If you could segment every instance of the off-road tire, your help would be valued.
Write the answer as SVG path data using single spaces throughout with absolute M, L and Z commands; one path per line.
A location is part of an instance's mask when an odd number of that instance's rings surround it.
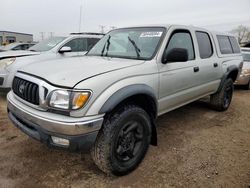
M 102 127 L 98 134 L 97 138 L 94 145 L 91 150 L 91 154 L 94 161 L 97 166 L 104 172 L 109 175 L 116 175 L 118 176 L 125 175 L 134 170 L 140 163 L 143 159 L 148 149 L 150 143 L 151 137 L 151 131 L 152 133 L 149 115 L 141 108 L 137 106 L 133 105 L 125 105 L 109 115 L 106 116 Z M 123 129 L 125 125 L 134 120 L 139 122 L 141 129 L 143 134 L 141 136 L 143 141 L 138 141 L 143 144 L 136 148 L 138 149 L 137 156 L 131 159 L 129 158 L 130 162 L 124 162 L 117 159 L 117 144 L 120 137 L 120 132 L 122 129 L 122 135 L 125 135 Z M 138 144 L 139 143 L 135 142 L 134 147 Z M 136 137 L 137 133 L 134 133 L 134 137 Z
M 230 106 L 233 94 L 234 87 L 233 82 L 231 78 L 228 78 L 224 83 L 224 84 L 220 90 L 216 93 L 210 96 L 210 103 L 213 109 L 219 111 L 226 111 L 229 107 Z M 229 97 L 228 98 L 226 101 L 225 97 Z

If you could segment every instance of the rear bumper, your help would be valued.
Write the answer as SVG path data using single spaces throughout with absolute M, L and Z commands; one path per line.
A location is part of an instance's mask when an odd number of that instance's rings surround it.
M 79 118 L 74 118 L 61 115 L 54 119 L 49 119 L 46 117 L 42 117 L 41 114 L 45 115 L 49 112 L 40 112 L 35 109 L 31 109 L 35 112 L 31 113 L 26 109 L 21 107 L 18 100 L 14 98 L 12 92 L 10 92 L 7 97 L 8 101 L 7 109 L 8 111 L 8 115 L 13 124 L 17 127 L 23 132 L 33 138 L 44 143 L 49 146 L 58 147 L 67 149 L 71 151 L 84 150 L 90 149 L 94 142 L 101 127 L 103 121 L 103 117 L 92 117 L 92 119 L 88 119 L 84 120 L 82 117 L 79 121 Z M 52 139 L 52 136 L 55 137 L 68 140 L 69 144 L 67 146 L 55 143 Z

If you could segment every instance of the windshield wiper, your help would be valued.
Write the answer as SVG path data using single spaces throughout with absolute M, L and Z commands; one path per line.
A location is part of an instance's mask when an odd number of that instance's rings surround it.
M 105 49 L 106 47 L 106 57 L 108 54 L 108 52 L 110 44 L 110 39 L 111 37 L 110 34 L 106 42 L 105 41 L 105 46 L 104 44 L 103 48 L 101 52 L 101 56 L 103 56 Z
M 134 47 L 137 55 L 137 58 L 140 58 L 140 51 L 141 53 L 140 47 L 139 49 L 135 42 L 136 41 L 132 40 L 128 35 L 128 38 L 131 43 Z

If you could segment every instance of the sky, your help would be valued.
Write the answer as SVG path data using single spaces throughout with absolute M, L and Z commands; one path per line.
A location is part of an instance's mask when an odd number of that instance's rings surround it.
M 250 27 L 250 0 L 0 0 L 0 30 L 7 30 L 34 34 L 34 40 L 41 40 L 41 32 L 43 32 L 45 38 L 51 35 L 66 35 L 72 32 L 79 32 L 79 26 L 81 32 L 87 31 L 90 32 L 101 32 L 100 24 L 105 26 L 105 31 L 109 31 L 111 27 L 122 27 L 147 24 L 177 24 L 192 25 L 202 27 L 213 30 L 222 31 L 229 31 L 241 24 Z M 82 7 L 81 22 L 80 21 L 80 7 Z

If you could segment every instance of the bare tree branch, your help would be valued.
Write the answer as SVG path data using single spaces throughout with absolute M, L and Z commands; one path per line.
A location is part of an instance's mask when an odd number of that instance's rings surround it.
M 242 25 L 239 25 L 239 26 L 231 31 L 232 34 L 236 34 L 234 35 L 237 36 L 239 43 L 248 42 L 250 39 L 250 28 L 247 27 Z

